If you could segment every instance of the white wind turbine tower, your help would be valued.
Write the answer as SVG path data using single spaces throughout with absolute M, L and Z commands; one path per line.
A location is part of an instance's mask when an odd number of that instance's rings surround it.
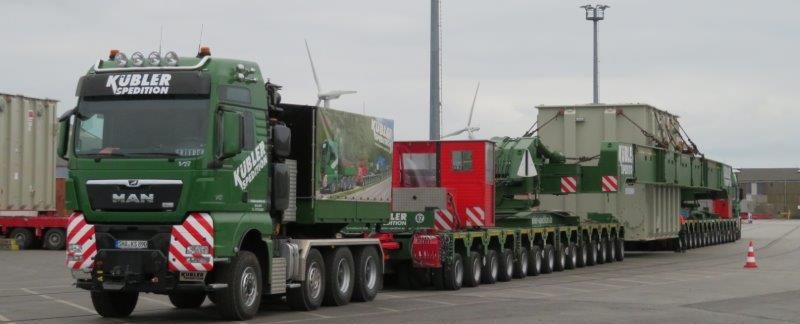
M 346 94 L 352 94 L 357 93 L 357 91 L 345 90 L 335 90 L 324 92 L 321 87 L 319 80 L 308 44 L 307 40 L 305 40 L 305 44 L 307 51 L 314 79 L 318 92 L 317 94 L 318 100 L 314 106 L 319 106 L 322 101 L 325 108 L 330 108 L 330 101 L 338 98 Z
M 465 128 L 461 129 L 445 135 L 441 137 L 442 139 L 450 137 L 456 136 L 465 132 L 468 134 L 468 139 L 474 139 L 473 133 L 479 130 L 479 127 L 473 127 L 471 123 L 472 123 L 476 100 L 479 88 L 480 88 L 480 82 L 478 82 L 475 92 L 470 110 L 468 122 Z

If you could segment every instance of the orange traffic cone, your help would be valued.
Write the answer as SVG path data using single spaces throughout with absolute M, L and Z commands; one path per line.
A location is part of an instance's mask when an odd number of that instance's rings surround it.
M 758 268 L 758 267 L 756 263 L 754 249 L 752 240 L 751 242 L 750 240 L 746 259 L 746 264 L 745 262 L 744 268 L 753 268 L 751 269 Z

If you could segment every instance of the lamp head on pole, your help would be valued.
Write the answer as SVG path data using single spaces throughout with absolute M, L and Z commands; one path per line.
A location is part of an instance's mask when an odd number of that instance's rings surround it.
M 586 5 L 579 7 L 585 9 L 586 16 L 586 20 L 599 21 L 604 19 L 604 13 L 605 9 L 609 8 L 611 6 L 605 5 L 595 4 L 597 5 Z

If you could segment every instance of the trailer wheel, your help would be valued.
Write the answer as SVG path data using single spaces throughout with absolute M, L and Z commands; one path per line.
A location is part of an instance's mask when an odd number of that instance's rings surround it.
M 354 284 L 354 262 L 352 254 L 348 247 L 338 247 L 325 255 L 326 276 L 326 287 L 323 301 L 323 305 L 330 306 L 342 306 L 348 304 L 352 296 Z M 412 270 L 410 275 L 416 278 L 411 278 L 412 281 L 422 279 L 416 276 L 423 275 Z
M 382 285 L 383 272 L 381 268 L 382 264 L 378 253 L 375 247 L 368 246 L 356 250 L 354 255 L 355 271 L 355 282 L 352 300 L 359 302 L 373 301 Z
M 615 261 L 616 259 L 615 246 L 616 238 L 607 238 L 606 241 L 606 263 L 610 263 Z
M 589 240 L 585 246 L 585 248 L 588 254 L 588 256 L 586 264 L 588 266 L 593 266 L 597 264 L 598 255 L 597 242 L 593 240 Z
M 537 276 L 542 273 L 542 251 L 538 245 L 533 245 L 532 249 L 528 255 L 529 261 L 528 276 Z
M 615 242 L 615 249 L 616 261 L 622 262 L 624 260 L 625 256 L 625 246 L 624 239 L 622 238 L 617 238 Z
M 32 247 L 34 240 L 34 233 L 30 229 L 24 228 L 15 228 L 10 232 L 9 237 L 15 239 L 19 248 L 24 250 Z
M 490 249 L 486 251 L 484 267 L 482 270 L 482 283 L 487 284 L 495 284 L 498 278 L 498 273 L 499 263 L 497 251 Z
M 499 266 L 498 281 L 505 282 L 510 281 L 513 276 L 514 261 L 513 254 L 512 250 L 503 248 L 499 260 Z
M 558 247 L 553 249 L 555 262 L 553 270 L 559 272 L 564 270 L 566 265 L 566 254 L 568 253 L 567 249 L 568 249 L 567 245 L 563 244 L 559 244 Z
M 687 230 L 685 233 L 685 237 L 687 249 L 692 249 L 694 248 L 693 241 L 693 234 L 691 231 Z
M 180 292 L 170 293 L 168 296 L 171 304 L 177 308 L 181 309 L 196 308 L 202 305 L 206 298 L 206 293 L 201 291 L 202 292 Z
M 553 245 L 546 244 L 543 251 L 542 256 L 543 254 L 543 260 L 542 269 L 541 273 L 548 274 L 553 272 L 555 266 L 555 262 Z
M 480 253 L 476 251 L 470 251 L 468 255 L 469 255 L 466 261 L 464 271 L 464 281 L 463 285 L 467 287 L 475 287 L 479 286 L 481 282 L 482 264 L 482 258 Z
M 527 248 L 522 248 L 518 257 L 518 259 L 514 264 L 514 278 L 520 279 L 525 278 L 528 274 L 529 270 L 528 269 L 530 265 L 529 262 L 529 253 Z
M 67 235 L 63 229 L 57 229 L 53 228 L 46 231 L 44 235 L 44 247 L 49 250 L 60 250 L 64 249 L 66 244 L 65 240 Z
M 569 243 L 567 247 L 567 253 L 566 260 L 565 269 L 575 269 L 577 266 L 578 257 L 577 254 L 577 249 L 575 244 L 573 243 Z
M 444 267 L 443 272 L 443 283 L 444 289 L 453 291 L 458 290 L 462 287 L 464 276 L 464 266 L 463 257 L 460 253 L 456 253 L 453 259 L 452 264 Z
M 90 292 L 92 303 L 95 309 L 100 316 L 110 318 L 118 318 L 127 317 L 132 313 L 136 306 L 138 301 L 139 293 L 137 292 L 100 291 L 92 291 Z
M 305 280 L 299 288 L 292 288 L 287 291 L 287 302 L 291 308 L 297 310 L 308 311 L 317 309 L 322 303 L 323 298 L 325 294 L 326 281 L 325 272 L 325 264 L 321 253 L 317 249 L 313 248 L 309 250 L 306 260 L 306 267 L 304 275 Z
M 586 266 L 586 264 L 588 256 L 587 250 L 585 246 L 585 243 L 581 241 L 581 242 L 577 243 L 576 246 L 576 262 L 575 264 L 577 268 L 581 268 Z
M 598 252 L 596 263 L 599 264 L 603 264 L 606 262 L 607 254 L 606 245 L 607 247 L 606 238 L 602 237 L 600 241 L 596 241 L 596 245 L 595 248 Z

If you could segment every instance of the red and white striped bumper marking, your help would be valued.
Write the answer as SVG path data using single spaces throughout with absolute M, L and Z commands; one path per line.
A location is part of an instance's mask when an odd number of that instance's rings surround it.
M 615 192 L 618 190 L 618 186 L 617 177 L 615 176 L 602 176 L 602 183 L 601 188 L 603 192 Z
M 77 270 L 81 269 L 88 270 L 93 268 L 94 264 L 94 259 L 97 253 L 95 230 L 95 226 L 87 223 L 83 214 L 78 212 L 69 215 L 67 230 L 66 266 L 73 270 Z M 76 250 L 75 247 L 81 247 Z
M 561 177 L 561 192 L 564 193 L 573 193 L 577 192 L 577 179 L 576 177 L 568 176 L 563 176 L 565 177 Z
M 466 224 L 470 227 L 484 227 L 485 214 L 482 208 L 477 207 L 466 208 L 467 219 Z
M 205 213 L 191 213 L 181 225 L 173 226 L 168 253 L 168 265 L 169 271 L 176 272 L 199 271 L 209 271 L 213 269 L 214 230 L 212 217 Z M 190 253 L 186 249 L 190 246 L 203 246 L 208 249 L 208 253 Z
M 435 213 L 434 228 L 437 230 L 452 230 L 456 227 L 456 223 L 453 215 L 447 210 L 436 209 Z

